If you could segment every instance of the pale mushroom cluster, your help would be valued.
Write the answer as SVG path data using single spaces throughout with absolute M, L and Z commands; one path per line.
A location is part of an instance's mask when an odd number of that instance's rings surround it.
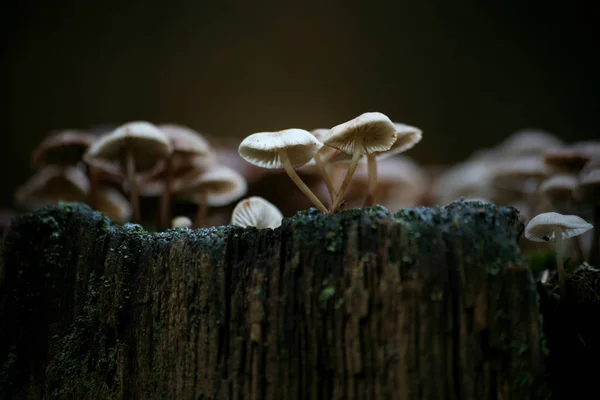
M 588 221 L 593 221 L 594 226 L 600 226 L 600 142 L 588 141 L 569 144 L 546 132 L 538 130 L 523 130 L 515 133 L 493 148 L 476 151 L 470 158 L 444 171 L 438 175 L 432 188 L 433 203 L 444 204 L 460 198 L 485 200 L 500 205 L 513 206 L 519 209 L 526 222 L 538 214 L 552 212 L 570 215 L 577 215 Z M 575 264 L 587 261 L 595 265 L 600 265 L 600 244 L 599 229 L 594 229 L 568 242 L 566 246 L 570 257 Z M 528 243 L 522 243 L 526 251 L 530 249 Z
M 360 164 L 366 164 L 366 174 L 361 181 L 366 183 L 363 205 L 374 205 L 379 185 L 378 165 L 380 161 L 408 150 L 421 140 L 422 132 L 418 128 L 403 124 L 392 122 L 388 116 L 378 112 L 369 112 L 329 129 L 316 129 L 312 131 L 294 128 L 273 132 L 265 132 L 255 133 L 245 138 L 239 146 L 238 151 L 242 158 L 253 165 L 267 169 L 283 169 L 294 183 L 306 196 L 318 210 L 324 213 L 334 213 L 340 208 Z M 320 176 L 327 189 L 327 199 L 321 199 L 309 188 L 296 171 L 304 167 L 314 169 Z M 412 166 L 408 160 L 395 159 L 389 165 L 389 173 L 383 176 L 400 186 L 403 179 L 410 181 L 404 177 L 403 168 L 410 170 Z M 414 167 L 412 172 L 418 176 L 418 168 Z M 336 184 L 342 175 L 341 183 Z M 329 207 L 323 203 L 329 202 Z
M 20 207 L 30 209 L 49 203 L 64 201 L 83 202 L 102 212 L 117 222 L 136 222 L 155 220 L 157 229 L 162 230 L 174 226 L 207 226 L 207 208 L 233 204 L 247 193 L 246 179 L 234 169 L 218 162 L 216 152 L 203 135 L 186 127 L 172 124 L 156 125 L 143 121 L 134 121 L 122 125 L 111 131 L 99 135 L 88 132 L 70 130 L 52 134 L 36 147 L 33 153 L 33 165 L 37 170 L 36 174 L 16 191 L 15 200 Z M 172 219 L 172 203 L 189 203 L 196 207 L 194 222 L 190 224 L 181 219 Z M 141 216 L 140 199 L 157 198 L 159 205 L 155 215 Z

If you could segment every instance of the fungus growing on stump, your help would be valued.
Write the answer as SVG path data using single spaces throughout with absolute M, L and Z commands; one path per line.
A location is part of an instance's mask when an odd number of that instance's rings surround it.
M 332 207 L 331 212 L 335 212 L 339 206 L 341 202 L 358 165 L 361 156 L 389 150 L 392 146 L 397 138 L 395 124 L 385 115 L 378 112 L 369 112 L 361 115 L 351 120 L 336 126 L 332 128 L 330 132 L 324 139 L 323 143 L 342 151 L 348 154 L 352 154 L 352 159 L 345 177 L 337 194 L 336 199 Z M 373 169 L 373 162 L 369 163 Z
M 319 140 L 308 131 L 300 129 L 289 129 L 276 132 L 264 132 L 252 134 L 244 139 L 239 146 L 238 151 L 241 157 L 248 162 L 257 166 L 267 169 L 284 169 L 290 178 L 321 212 L 328 213 L 327 209 L 311 190 L 296 173 L 295 169 L 303 166 L 309 162 L 323 145 Z
M 162 166 L 164 178 L 161 193 L 158 229 L 161 230 L 166 229 L 170 216 L 170 199 L 172 188 L 172 184 L 174 164 L 178 162 L 185 162 L 185 160 L 193 157 L 196 164 L 200 163 L 208 167 L 215 162 L 215 153 L 208 141 L 203 138 L 201 134 L 189 128 L 180 125 L 172 124 L 162 124 L 157 126 L 168 138 L 172 147 L 172 153 L 161 162 Z
M 172 150 L 169 140 L 165 134 L 155 126 L 147 122 L 129 122 L 119 127 L 111 133 L 102 137 L 91 146 L 84 157 L 87 163 L 94 165 L 94 160 L 119 163 L 121 170 L 125 172 L 129 189 L 130 202 L 133 208 L 133 223 L 140 223 L 141 218 L 140 214 L 139 193 L 136 174 L 152 169 L 159 161 L 168 157 Z
M 549 212 L 538 215 L 530 220 L 525 229 L 525 237 L 531 241 L 542 242 L 554 240 L 556 256 L 556 262 L 559 281 L 560 295 L 563 302 L 566 300 L 566 291 L 565 276 L 563 254 L 563 240 L 567 239 L 580 235 L 593 228 L 593 226 L 578 216 L 574 215 L 564 215 L 553 212 Z
M 191 228 L 193 223 L 192 222 L 188 217 L 184 216 L 178 216 L 174 218 L 173 218 L 171 222 L 171 227 L 174 228 Z
M 23 185 L 18 188 L 15 194 L 15 201 L 17 205 L 27 209 L 33 209 L 51 203 L 57 203 L 61 201 L 74 202 L 85 202 L 89 192 L 89 182 L 86 175 L 80 168 L 72 166 L 64 167 L 56 165 L 48 165 L 40 170 Z
M 194 172 L 189 178 L 181 180 L 181 184 L 174 186 L 174 193 L 179 199 L 190 201 L 198 205 L 194 225 L 195 229 L 205 226 L 207 212 L 209 206 L 216 207 L 227 205 L 232 203 L 246 194 L 247 190 L 247 184 L 244 178 L 233 169 L 223 166 L 218 165 L 203 173 Z
M 593 234 L 593 240 L 590 255 L 590 263 L 596 267 L 600 267 L 600 157 L 594 157 L 588 162 L 579 175 L 577 179 L 577 184 L 574 190 L 574 197 L 582 203 L 592 205 L 593 221 L 595 226 Z
M 258 229 L 262 229 L 269 228 L 274 229 L 280 226 L 283 216 L 279 209 L 274 205 L 261 197 L 253 196 L 239 202 L 234 209 L 232 215 L 231 224 L 236 226 L 245 227 L 254 227 Z
M 98 188 L 98 190 L 95 209 L 103 213 L 115 222 L 122 223 L 129 221 L 133 213 L 132 206 L 124 195 L 116 189 L 109 186 L 103 185 Z
M 64 166 L 75 165 L 82 161 L 84 154 L 92 144 L 95 138 L 94 134 L 87 132 L 75 130 L 65 130 L 49 135 L 33 150 L 32 157 L 32 163 L 34 168 L 38 169 L 48 165 L 60 165 Z

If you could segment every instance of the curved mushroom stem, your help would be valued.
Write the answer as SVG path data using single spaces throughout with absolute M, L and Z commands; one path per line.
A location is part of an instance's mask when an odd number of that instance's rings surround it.
M 170 155 L 165 158 L 165 174 L 164 189 L 161 196 L 159 216 L 159 230 L 164 230 L 168 228 L 170 219 L 170 202 L 172 187 L 172 177 L 173 173 L 172 160 L 172 156 Z
M 576 236 L 572 238 L 573 242 L 573 246 L 577 260 L 578 263 L 582 263 L 585 259 L 585 258 L 581 244 L 580 236 Z M 568 212 L 571 214 L 577 214 L 572 199 L 569 199 L 566 204 Z
M 194 229 L 196 229 L 204 227 L 206 221 L 207 211 L 207 196 L 205 191 L 202 191 L 200 195 L 200 203 L 199 201 L 194 224 Z
M 312 191 L 302 180 L 298 175 L 295 170 L 290 161 L 286 150 L 284 149 L 280 151 L 280 156 L 285 170 L 288 175 L 294 182 L 298 187 L 311 201 L 320 211 L 324 213 L 328 213 L 328 210 Z
M 132 218 L 132 222 L 138 224 L 140 223 L 140 214 L 139 193 L 135 170 L 135 160 L 132 152 L 128 148 L 126 151 L 126 169 L 127 179 L 130 185 L 129 192 L 130 203 L 132 204 L 133 213 Z
M 566 300 L 566 287 L 564 265 L 563 256 L 562 233 L 560 228 L 556 228 L 554 233 L 555 239 L 555 245 L 556 261 L 558 277 L 559 282 L 560 298 L 561 303 L 565 304 Z
M 367 156 L 368 166 L 368 189 L 367 196 L 364 203 L 363 202 L 363 207 L 370 206 L 374 204 L 374 194 L 377 188 L 378 184 L 377 173 L 378 175 L 377 168 L 377 162 L 375 154 L 370 154 Z
M 336 196 L 336 191 L 332 181 L 329 175 L 326 170 L 325 165 L 321 157 L 320 150 L 314 156 L 315 163 L 319 172 L 321 175 L 327 187 L 330 196 L 330 200 L 333 205 L 334 201 Z
M 597 204 L 594 206 L 593 213 L 594 226 L 593 231 L 593 241 L 590 253 L 589 261 L 594 267 L 598 267 L 600 264 L 600 204 Z
M 335 212 L 339 206 L 347 190 L 351 180 L 355 172 L 361 157 L 362 153 L 362 141 L 360 135 L 356 140 L 353 154 L 352 159 L 343 182 L 337 194 L 336 199 L 331 209 L 331 213 Z

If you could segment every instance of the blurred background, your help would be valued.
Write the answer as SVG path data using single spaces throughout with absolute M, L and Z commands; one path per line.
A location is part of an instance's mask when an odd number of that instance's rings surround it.
M 305 1 L 301 2 L 199 1 L 169 1 L 89 2 L 20 0 L 4 3 L 0 23 L 2 45 L 0 128 L 1 207 L 11 206 L 13 190 L 31 175 L 30 151 L 51 130 L 121 124 L 133 120 L 179 123 L 218 137 L 240 138 L 252 132 L 297 127 L 308 129 L 333 126 L 367 111 L 381 111 L 394 120 L 421 127 L 424 139 L 409 155 L 422 164 L 449 164 L 465 158 L 477 148 L 492 146 L 520 128 L 541 128 L 569 141 L 598 138 L 599 91 L 596 14 L 575 0 L 557 5 L 542 1 L 464 2 L 430 1 Z

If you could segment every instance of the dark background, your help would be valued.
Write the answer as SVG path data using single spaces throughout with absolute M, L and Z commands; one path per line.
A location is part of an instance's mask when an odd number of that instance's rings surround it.
M 517 129 L 533 127 L 547 130 L 569 141 L 598 137 L 599 86 L 597 53 L 598 15 L 578 2 L 504 1 L 309 1 L 295 2 L 273 1 L 190 1 L 22 1 L 4 2 L 0 15 L 2 44 L 0 78 L 0 167 L 2 179 L 0 206 L 9 206 L 13 189 L 30 175 L 30 150 L 52 129 L 119 123 L 141 119 L 157 122 L 177 122 L 213 135 L 239 137 L 258 131 L 298 127 L 305 128 L 330 127 L 368 111 L 382 111 L 396 121 L 416 125 L 424 130 L 424 140 L 409 154 L 422 163 L 451 163 L 467 157 L 475 148 L 494 145 Z

